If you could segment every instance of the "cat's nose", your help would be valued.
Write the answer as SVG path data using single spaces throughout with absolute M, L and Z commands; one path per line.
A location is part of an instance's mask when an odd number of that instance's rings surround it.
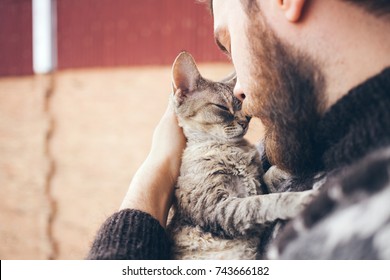
M 242 102 L 243 102 L 246 96 L 245 95 L 242 88 L 241 87 L 240 81 L 239 81 L 237 77 L 237 81 L 233 92 L 236 98 L 237 98 Z
M 245 130 L 247 128 L 248 124 L 248 122 L 244 121 L 238 121 L 237 123 Z

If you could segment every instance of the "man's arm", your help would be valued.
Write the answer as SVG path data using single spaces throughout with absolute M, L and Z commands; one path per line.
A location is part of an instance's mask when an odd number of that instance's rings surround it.
M 165 259 L 169 257 L 169 241 L 164 231 L 173 193 L 173 189 L 178 177 L 181 163 L 181 157 L 186 141 L 181 129 L 178 125 L 174 111 L 169 107 L 154 132 L 151 150 L 147 158 L 135 174 L 120 208 L 122 210 L 109 217 L 99 230 L 88 256 L 89 259 Z
M 157 220 L 147 213 L 138 210 L 130 209 L 126 209 L 118 212 L 109 217 L 101 227 L 97 234 L 86 259 L 97 260 L 115 260 L 126 259 L 130 260 L 155 259 L 169 259 L 170 255 L 170 245 L 164 229 Z

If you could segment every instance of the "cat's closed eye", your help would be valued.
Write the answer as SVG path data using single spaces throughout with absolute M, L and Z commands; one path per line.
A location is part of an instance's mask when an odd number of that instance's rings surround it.
M 225 106 L 218 104 L 213 104 L 214 106 L 224 111 L 230 112 L 229 108 L 228 108 Z

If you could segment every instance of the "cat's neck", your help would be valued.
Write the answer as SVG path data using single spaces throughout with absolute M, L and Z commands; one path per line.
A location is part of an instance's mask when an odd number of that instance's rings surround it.
M 234 146 L 238 146 L 243 144 L 243 143 L 247 141 L 245 139 L 241 137 L 232 139 L 228 139 L 219 137 L 202 132 L 184 129 L 184 133 L 187 139 L 187 144 L 188 146 L 192 145 L 205 144 L 211 144 L 209 143 L 218 144 L 230 144 Z

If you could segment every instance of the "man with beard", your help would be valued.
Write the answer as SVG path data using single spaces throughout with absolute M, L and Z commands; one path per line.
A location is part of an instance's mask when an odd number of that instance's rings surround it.
M 279 223 L 271 227 L 259 250 L 263 257 L 281 258 L 362 259 L 390 258 L 390 35 L 390 0 L 215 0 L 209 2 L 213 14 L 216 43 L 231 57 L 237 74 L 236 96 L 242 101 L 245 112 L 261 119 L 266 129 L 264 143 L 266 159 L 264 166 L 269 162 L 292 175 L 275 187 L 280 191 L 300 191 L 321 185 L 321 192 L 302 214 L 282 227 Z M 99 231 L 88 258 L 111 258 L 156 259 L 169 257 L 169 245 L 164 230 L 173 187 L 179 172 L 180 157 L 185 141 L 172 112 L 169 108 L 156 129 L 150 154 L 133 179 L 120 211 L 108 219 Z

